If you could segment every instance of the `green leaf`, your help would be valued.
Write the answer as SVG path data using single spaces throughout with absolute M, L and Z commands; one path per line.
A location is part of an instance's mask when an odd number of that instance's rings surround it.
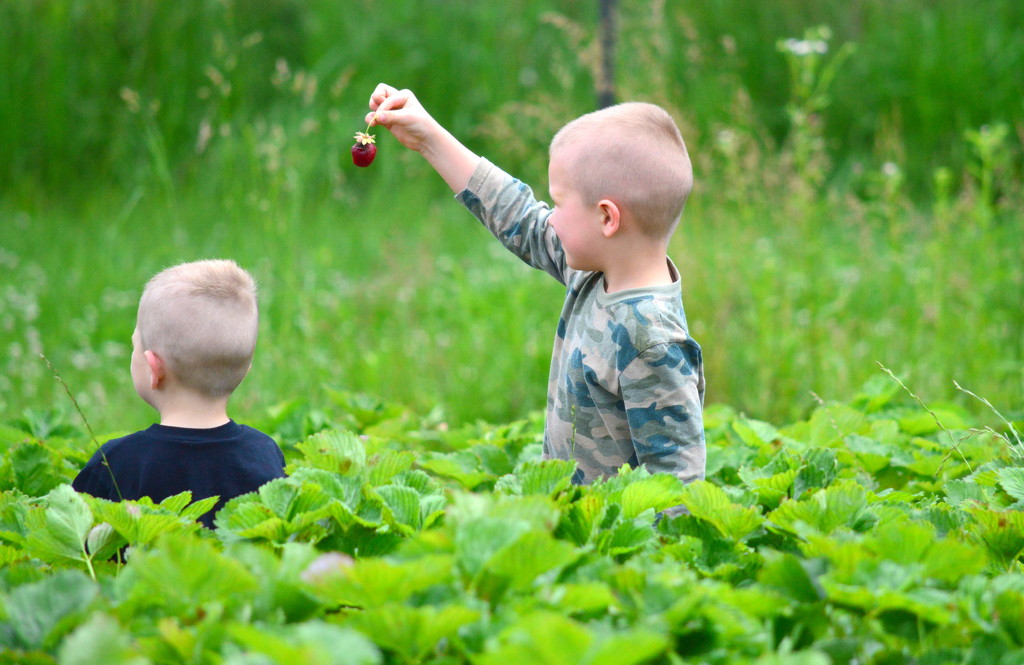
M 0 544 L 0 567 L 5 567 L 13 563 L 29 558 L 28 553 L 19 548 L 12 547 L 7 545 Z
M 31 433 L 23 429 L 6 424 L 0 423 L 0 447 L 7 448 L 19 443 L 32 440 Z
M 707 481 L 696 481 L 683 487 L 682 503 L 687 507 L 692 515 L 711 524 L 724 536 L 735 541 L 741 541 L 761 526 L 764 520 L 755 507 L 744 507 L 733 503 L 721 488 Z
M 926 555 L 935 543 L 936 535 L 934 527 L 928 522 L 914 522 L 905 519 L 879 524 L 870 532 L 864 542 L 865 546 L 880 557 L 904 565 L 916 564 L 923 561 Z
M 789 495 L 793 487 L 793 482 L 797 475 L 797 469 L 789 469 L 767 476 L 758 474 L 756 469 L 749 467 L 742 467 L 738 473 L 739 477 L 744 484 L 756 492 L 762 505 L 773 508 L 777 506 L 782 498 Z
M 180 514 L 190 503 L 192 499 L 192 493 L 187 490 L 178 494 L 167 497 L 156 505 L 162 509 L 175 514 Z
M 795 601 L 802 603 L 815 603 L 823 598 L 823 593 L 816 579 L 820 572 L 814 569 L 813 563 L 788 553 L 780 553 L 769 551 L 763 551 L 765 562 L 758 574 L 758 581 L 765 586 L 776 589 Z
M 1024 553 L 1024 512 L 1014 511 L 999 511 L 978 507 L 966 510 L 976 521 L 969 528 L 976 539 L 985 546 L 991 555 L 994 563 L 1001 569 L 1006 569 Z
M 854 404 L 867 413 L 872 413 L 889 404 L 900 390 L 899 385 L 888 377 L 878 375 L 874 375 L 862 386 L 861 391 L 854 400 Z
M 743 442 L 750 446 L 757 448 L 768 446 L 776 442 L 781 440 L 782 436 L 776 428 L 768 423 L 762 421 L 746 418 L 740 418 L 735 420 L 732 424 L 733 429 Z
M 370 485 L 375 486 L 386 484 L 395 476 L 411 469 L 416 461 L 416 456 L 410 451 L 405 450 L 401 451 L 385 450 L 376 454 L 369 462 L 369 468 L 368 481 Z
M 810 419 L 809 443 L 813 446 L 819 446 L 830 447 L 842 444 L 845 438 L 850 434 L 859 433 L 866 423 L 866 414 L 845 405 L 829 405 L 831 406 L 817 408 Z
M 983 572 L 986 567 L 986 559 L 984 551 L 973 545 L 956 540 L 950 537 L 934 542 L 923 561 L 925 575 L 953 585 L 965 576 Z
M 412 488 L 390 485 L 375 489 L 376 493 L 381 499 L 383 508 L 382 512 L 385 522 L 407 535 L 413 533 L 422 526 L 422 519 L 420 509 L 420 495 Z
M 343 430 L 323 430 L 295 446 L 304 456 L 304 465 L 342 475 L 359 472 L 366 466 L 366 451 L 363 443 L 356 434 Z
M 655 535 L 652 522 L 641 519 L 633 520 L 627 520 L 617 519 L 612 525 L 604 528 L 597 535 L 594 544 L 598 551 L 609 556 L 615 557 L 633 553 L 654 541 Z
M 63 665 L 147 665 L 150 661 L 131 649 L 131 640 L 115 618 L 103 613 L 95 613 L 67 637 L 62 644 L 59 653 L 59 662 Z
M 827 487 L 837 475 L 836 459 L 837 455 L 835 450 L 824 448 L 815 448 L 804 452 L 803 462 L 794 481 L 793 492 L 794 498 L 798 498 L 808 490 Z
M 828 655 L 817 650 L 810 650 L 797 652 L 765 654 L 752 663 L 752 665 L 832 665 L 833 661 Z
M 49 562 L 73 561 L 85 563 L 88 559 L 85 546 L 88 535 L 93 523 L 93 514 L 85 500 L 68 485 L 61 485 L 47 495 L 44 507 L 33 507 L 25 514 L 25 525 L 29 532 L 25 542 L 25 548 L 35 556 Z
M 846 437 L 846 448 L 853 453 L 857 460 L 866 471 L 873 474 L 883 469 L 890 464 L 892 452 L 891 447 L 873 438 L 856 434 Z
M 61 570 L 42 580 L 16 587 L 6 596 L 6 619 L 21 647 L 32 649 L 48 647 L 69 627 L 67 623 L 86 610 L 98 595 L 98 586 L 83 573 L 71 570 Z
M 672 474 L 658 473 L 631 483 L 623 490 L 620 501 L 624 516 L 631 519 L 648 510 L 659 512 L 680 504 L 682 495 L 682 482 Z
M 473 446 L 470 450 L 479 460 L 480 468 L 497 477 L 509 473 L 513 472 L 515 466 L 510 456 L 510 449 L 505 448 L 510 443 L 502 439 L 499 445 L 495 443 L 481 443 Z
M 664 634 L 641 628 L 638 628 L 608 635 L 600 639 L 596 648 L 592 648 L 588 658 L 584 662 L 588 665 L 635 665 L 648 662 L 668 649 L 669 645 L 668 637 Z
M 399 485 L 386 485 L 372 490 L 373 494 L 380 498 L 382 507 L 382 515 L 385 522 L 403 534 L 410 535 L 416 531 L 430 526 L 442 516 L 445 508 L 445 500 L 443 496 L 435 494 L 422 495 L 415 488 Z
M 595 581 L 593 582 L 572 583 L 548 586 L 538 592 L 544 594 L 546 602 L 559 609 L 565 614 L 592 614 L 603 615 L 621 609 L 618 599 L 606 583 Z
M 323 484 L 316 481 L 317 476 L 309 470 L 301 470 L 291 476 L 273 480 L 260 487 L 257 493 L 264 504 L 278 517 L 286 521 L 291 521 L 299 515 L 317 510 L 330 503 L 330 496 L 325 492 Z
M 918 412 L 899 419 L 900 428 L 906 433 L 917 436 L 923 436 L 937 432 L 941 429 L 936 422 L 936 418 L 945 429 L 952 430 L 966 429 L 968 425 L 964 417 L 962 408 L 949 404 L 929 404 L 929 412 Z
M 321 554 L 308 542 L 289 542 L 276 549 L 253 543 L 237 542 L 225 547 L 225 554 L 243 565 L 260 583 L 249 605 L 252 618 L 272 617 L 274 621 L 280 619 L 290 623 L 309 619 L 323 607 L 323 603 L 312 595 L 302 577 L 319 559 L 344 556 L 334 552 Z
M 948 503 L 955 507 L 961 507 L 965 501 L 975 501 L 979 503 L 987 503 L 983 488 L 974 482 L 958 479 L 948 481 L 943 485 L 943 490 L 946 494 Z
M 480 460 L 470 452 L 465 450 L 448 453 L 425 453 L 418 462 L 419 467 L 437 476 L 454 480 L 466 489 L 472 489 L 484 483 L 495 480 L 495 475 L 479 469 Z
M 550 459 L 539 461 L 530 461 L 519 464 L 512 475 L 518 482 L 513 493 L 523 495 L 542 495 L 551 496 L 568 488 L 575 470 L 575 461 L 571 460 Z
M 69 481 L 62 474 L 55 472 L 59 467 L 59 458 L 57 454 L 53 454 L 43 445 L 34 441 L 29 441 L 13 447 L 8 454 L 8 458 L 12 474 L 13 487 L 30 496 L 43 496 L 59 485 Z
M 228 631 L 233 639 L 248 651 L 265 655 L 278 665 L 379 665 L 382 656 L 369 638 L 354 630 L 317 621 L 308 621 L 294 626 L 272 627 L 238 623 L 230 624 Z
M 455 537 L 455 552 L 458 565 L 468 578 L 473 579 L 490 559 L 502 548 L 530 529 L 530 524 L 524 521 L 504 519 L 496 517 L 477 517 L 458 525 Z
M 394 603 L 389 603 L 366 609 L 350 616 L 345 624 L 358 630 L 383 648 L 396 653 L 409 662 L 420 662 L 441 640 L 454 638 L 460 628 L 478 619 L 480 614 L 475 610 L 458 605 L 448 605 L 442 608 L 436 608 L 431 606 L 415 607 Z
M 89 497 L 88 502 L 99 521 L 109 523 L 131 546 L 139 546 L 149 544 L 162 534 L 177 531 L 197 531 L 200 527 L 192 521 L 185 521 L 175 512 L 157 505 L 147 498 L 136 501 L 113 502 L 103 499 Z M 172 506 L 177 507 L 179 502 L 173 502 Z
M 548 532 L 536 530 L 525 533 L 496 552 L 486 563 L 473 582 L 484 598 L 494 600 L 507 590 L 518 591 L 525 591 L 531 588 L 539 576 L 550 571 L 561 569 L 579 556 L 575 548 L 570 543 L 554 539 Z
M 194 502 L 178 512 L 180 517 L 189 521 L 194 522 L 214 507 L 219 500 L 219 496 L 212 496 Z
M 597 528 L 605 513 L 605 503 L 603 498 L 593 494 L 586 494 L 570 504 L 564 511 L 556 533 L 561 537 L 567 537 L 579 547 L 591 541 L 596 534 Z
M 998 475 L 1000 486 L 1011 496 L 1019 501 L 1024 501 L 1024 468 L 1020 467 L 1007 467 L 999 470 Z
M 103 522 L 92 527 L 87 538 L 87 549 L 94 560 L 107 560 L 114 556 L 121 547 L 128 543 L 109 523 Z
M 855 608 L 866 613 L 878 614 L 889 612 L 895 617 L 901 612 L 909 613 L 924 620 L 940 626 L 948 625 L 954 621 L 955 614 L 949 609 L 952 604 L 952 594 L 938 589 L 926 588 L 916 588 L 905 592 L 890 588 L 877 588 L 836 583 L 826 576 L 821 579 L 830 602 L 843 606 Z
M 589 632 L 580 624 L 557 614 L 545 612 L 535 612 L 519 616 L 516 622 L 502 631 L 498 638 L 498 646 L 490 648 L 476 660 L 479 665 L 509 665 L 515 663 L 535 665 L 563 665 L 581 663 L 593 640 Z
M 287 533 L 285 521 L 275 516 L 271 510 L 263 504 L 258 495 L 254 494 L 247 494 L 235 498 L 227 502 L 217 515 L 215 521 L 218 531 L 218 536 L 222 538 L 234 537 L 243 538 L 260 538 L 275 541 L 274 535 L 280 533 L 282 538 L 286 537 Z
M 205 603 L 216 601 L 227 603 L 244 603 L 247 596 L 258 588 L 258 581 L 240 562 L 223 554 L 209 540 L 202 540 L 193 535 L 171 533 L 161 536 L 154 544 L 153 549 L 138 551 L 133 554 L 116 582 L 119 590 L 143 605 L 157 604 L 169 614 L 192 612 Z
M 450 555 L 427 555 L 410 561 L 394 562 L 379 558 L 362 558 L 346 566 L 334 566 L 321 573 L 305 573 L 304 577 L 312 590 L 318 595 L 336 604 L 360 607 L 375 607 L 391 602 L 404 602 L 407 598 L 432 586 L 447 584 L 453 577 L 454 557 Z
M 816 533 L 828 534 L 843 526 L 858 530 L 865 528 L 871 521 L 873 517 L 868 510 L 867 493 L 858 483 L 844 480 L 799 501 L 784 501 L 778 508 L 767 515 L 768 522 L 773 526 L 801 536 L 807 528 Z

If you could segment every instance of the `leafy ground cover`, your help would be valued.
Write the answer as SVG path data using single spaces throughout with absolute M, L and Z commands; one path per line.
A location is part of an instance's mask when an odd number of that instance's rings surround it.
M 1016 424 L 1004 421 L 1001 429 L 975 428 L 958 406 L 914 404 L 889 377 L 879 376 L 847 403 L 822 404 L 806 419 L 783 426 L 755 420 L 721 406 L 707 410 L 709 478 L 684 487 L 671 477 L 634 470 L 588 487 L 571 486 L 572 462 L 541 460 L 537 417 L 499 426 L 478 424 L 448 429 L 438 420 L 363 396 L 337 392 L 326 409 L 298 403 L 274 411 L 260 424 L 285 444 L 289 476 L 230 502 L 217 516 L 218 531 L 203 530 L 194 520 L 209 504 L 182 494 L 155 505 L 149 501 L 113 503 L 77 494 L 66 484 L 94 448 L 87 435 L 64 421 L 38 413 L 0 428 L 3 456 L 0 472 L 0 663 L 188 663 L 263 664 L 502 663 L 599 664 L 684 663 L 781 665 L 926 664 L 1011 665 L 1024 659 L 1024 448 Z

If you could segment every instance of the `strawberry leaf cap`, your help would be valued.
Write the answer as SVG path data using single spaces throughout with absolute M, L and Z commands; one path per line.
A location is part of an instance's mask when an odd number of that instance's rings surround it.
M 356 132 L 354 137 L 358 144 L 362 145 L 375 144 L 375 136 L 371 134 L 364 132 Z

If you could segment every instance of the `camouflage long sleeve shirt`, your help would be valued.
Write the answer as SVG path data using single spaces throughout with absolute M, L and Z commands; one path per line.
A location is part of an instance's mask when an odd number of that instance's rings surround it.
M 602 273 L 569 269 L 559 238 L 547 222 L 552 211 L 547 204 L 537 201 L 530 188 L 483 159 L 465 189 L 456 196 L 507 248 L 528 264 L 549 273 L 568 288 L 557 328 L 549 377 L 544 442 L 544 458 L 574 459 L 578 464 L 574 482 L 584 483 L 615 474 L 622 465 L 645 465 L 649 471 L 672 473 L 685 483 L 705 477 L 705 445 L 702 416 L 705 384 L 700 346 L 688 335 L 677 269 L 669 260 L 674 284 L 606 293 Z

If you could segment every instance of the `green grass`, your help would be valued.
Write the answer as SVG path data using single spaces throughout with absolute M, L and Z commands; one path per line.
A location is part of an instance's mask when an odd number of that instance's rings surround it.
M 137 198 L 108 194 L 79 209 L 5 210 L 0 238 L 7 275 L 0 290 L 4 356 L 0 410 L 12 417 L 25 409 L 69 405 L 37 354 L 45 353 L 68 382 L 97 430 L 131 428 L 152 416 L 133 394 L 126 366 L 137 298 L 147 277 L 173 262 L 228 255 L 253 271 L 261 285 L 262 330 L 255 367 L 233 401 L 238 417 L 258 417 L 273 405 L 295 399 L 316 403 L 331 389 L 365 392 L 409 405 L 424 414 L 437 404 L 453 422 L 509 420 L 543 407 L 550 346 L 563 288 L 509 255 L 451 197 L 435 174 L 384 136 L 378 172 L 364 176 L 393 181 L 396 197 L 377 186 L 344 201 L 238 200 L 212 201 L 196 191 L 177 192 L 172 202 L 153 192 Z M 683 271 L 685 301 L 693 335 L 704 345 L 710 403 L 728 403 L 759 418 L 792 417 L 814 406 L 811 391 L 827 399 L 851 394 L 879 372 L 877 361 L 891 368 L 928 400 L 957 398 L 953 379 L 1013 413 L 1021 408 L 1022 355 L 1020 216 L 1010 211 L 983 229 L 969 199 L 952 201 L 950 210 L 932 216 L 889 203 L 795 201 L 789 186 L 742 193 L 719 185 L 740 180 L 708 175 L 690 204 L 671 251 Z
M 257 418 L 292 400 L 314 405 L 333 389 L 371 393 L 456 422 L 512 420 L 544 406 L 547 365 L 562 288 L 505 253 L 454 200 L 433 171 L 383 132 L 373 168 L 351 169 L 346 154 L 374 85 L 381 79 L 413 88 L 437 117 L 473 147 L 545 192 L 545 144 L 559 125 L 593 106 L 590 50 L 595 5 L 534 0 L 500 5 L 397 2 L 386 17 L 374 3 L 271 2 L 248 14 L 231 2 L 138 3 L 121 10 L 89 0 L 50 3 L 12 2 L 0 12 L 0 220 L 0 415 L 71 406 L 38 354 L 44 353 L 66 379 L 98 431 L 139 427 L 153 416 L 131 389 L 126 365 L 137 297 L 148 276 L 172 263 L 217 255 L 234 258 L 254 272 L 262 286 L 262 333 L 254 370 L 232 402 L 237 418 Z M 1016 417 L 1024 404 L 1024 249 L 1019 128 L 1024 119 L 1016 77 L 1003 76 L 1023 59 L 1018 3 L 908 3 L 896 21 L 882 21 L 879 3 L 816 3 L 809 14 L 796 2 L 773 13 L 726 0 L 698 5 L 622 2 L 619 96 L 661 102 L 678 117 L 694 158 L 697 186 L 671 250 L 684 278 L 684 299 L 693 334 L 704 345 L 709 399 L 771 421 L 798 418 L 822 399 L 853 394 L 885 364 L 928 401 L 953 400 L 979 407 L 953 387 L 954 379 Z M 819 59 L 786 59 L 775 43 L 822 22 L 834 28 L 829 53 Z M 819 82 L 843 42 L 859 45 L 817 98 L 793 94 L 787 73 L 790 64 Z M 960 21 L 963 52 L 938 66 L 952 22 Z M 968 81 L 990 93 L 966 99 L 943 92 Z M 89 49 L 62 48 L 89 34 Z

